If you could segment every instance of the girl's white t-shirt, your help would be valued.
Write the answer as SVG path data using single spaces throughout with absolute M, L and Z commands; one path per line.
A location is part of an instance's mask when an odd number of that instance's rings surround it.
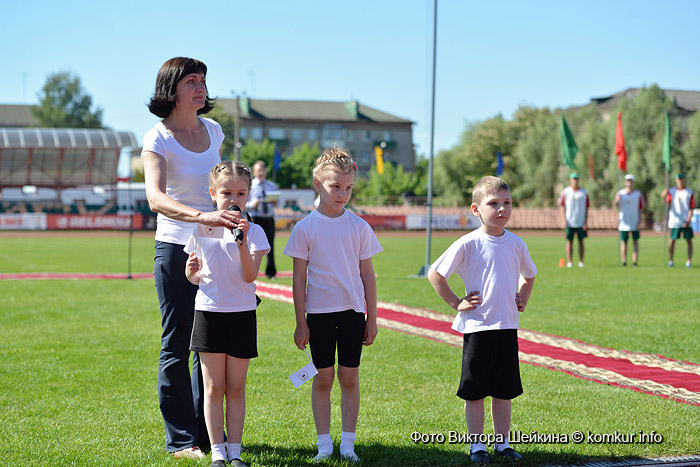
M 463 280 L 465 287 L 465 295 L 472 291 L 479 291 L 483 302 L 472 311 L 458 312 L 451 328 L 464 334 L 495 329 L 518 329 L 519 314 L 515 300 L 519 287 L 520 276 L 527 278 L 535 278 L 537 270 L 525 243 L 520 237 L 505 230 L 503 235 L 496 237 L 484 233 L 481 229 L 477 229 L 455 241 L 430 267 L 447 279 L 455 272 Z
M 324 215 L 315 210 L 295 225 L 284 251 L 284 255 L 308 261 L 308 270 L 306 296 L 306 313 L 320 313 L 337 312 L 352 309 L 358 312 L 366 313 L 366 306 L 363 282 L 360 275 L 360 261 L 369 259 L 383 250 L 369 224 L 361 218 L 346 209 L 340 217 L 332 218 Z
M 202 261 L 199 289 L 195 299 L 195 309 L 201 311 L 224 312 L 236 312 L 253 310 L 257 308 L 255 293 L 257 288 L 254 282 L 249 283 L 244 280 L 240 260 L 239 247 L 229 229 L 222 227 L 210 227 L 195 223 L 196 228 L 185 245 L 184 250 L 188 255 L 192 252 Z M 251 223 L 247 237 L 247 244 L 250 252 L 265 250 L 269 251 L 270 247 L 263 229 L 259 225 Z
M 161 121 L 145 134 L 142 151 L 149 151 L 161 155 L 166 160 L 166 194 L 173 199 L 185 205 L 203 212 L 213 212 L 213 205 L 208 189 L 208 178 L 211 168 L 220 162 L 220 148 L 224 138 L 223 131 L 218 123 L 210 119 L 199 117 L 205 126 L 209 135 L 210 143 L 208 149 L 200 153 L 193 152 L 180 145 L 172 134 L 168 132 Z M 157 219 L 156 240 L 177 244 L 184 245 L 193 231 L 195 224 L 175 220 L 159 213 Z

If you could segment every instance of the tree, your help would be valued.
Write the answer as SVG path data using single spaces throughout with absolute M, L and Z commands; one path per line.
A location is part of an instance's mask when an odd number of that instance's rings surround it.
M 225 137 L 222 146 L 222 160 L 234 160 L 235 128 L 235 118 L 223 110 L 222 107 L 217 104 L 210 112 L 204 116 L 216 121 L 221 127 Z
M 401 165 L 396 166 L 391 163 L 385 163 L 383 175 L 378 173 L 375 166 L 371 167 L 367 179 L 358 178 L 355 182 L 353 189 L 353 196 L 356 203 L 361 204 L 372 205 L 376 204 L 381 200 L 381 204 L 399 204 L 403 202 L 403 196 L 410 193 L 417 195 L 425 193 L 423 188 L 426 182 L 423 171 L 411 173 L 405 171 Z
M 313 188 L 312 176 L 312 172 L 316 160 L 320 154 L 320 150 L 317 141 L 311 147 L 307 141 L 306 143 L 294 148 L 292 154 L 288 156 L 282 153 L 282 160 L 280 164 L 280 169 L 277 175 L 278 183 L 281 187 L 289 188 L 293 187 L 302 188 Z
M 673 117 L 674 102 L 657 85 L 653 85 L 648 88 L 643 88 L 635 99 L 626 99 L 620 102 L 614 112 L 615 116 L 619 110 L 623 115 L 623 121 L 628 159 L 628 171 L 636 176 L 636 187 L 646 196 L 648 208 L 652 211 L 657 219 L 661 219 L 664 211 L 661 195 L 665 185 L 665 169 L 662 160 L 665 115 L 664 111 L 668 110 L 672 117 L 671 124 L 673 131 L 674 148 L 672 154 L 672 170 L 676 172 L 683 170 L 686 162 L 678 145 L 680 138 L 680 125 L 677 119 Z M 611 144 L 614 140 L 614 130 L 611 118 L 609 130 Z M 614 185 L 618 186 L 616 169 Z
M 692 180 L 696 185 L 700 180 L 700 112 L 697 112 L 687 120 L 687 129 L 688 133 L 687 138 L 683 146 L 683 150 L 686 168 L 682 169 L 686 174 L 688 180 Z M 697 191 L 700 191 L 700 186 L 697 185 L 690 187 Z
M 37 96 L 40 102 L 39 106 L 32 109 L 34 115 L 39 121 L 41 126 L 48 127 L 81 128 L 104 128 L 102 121 L 102 110 L 99 106 L 92 110 L 92 97 L 83 89 L 80 78 L 68 72 L 60 72 L 49 75 L 41 91 Z
M 559 132 L 560 112 L 552 112 L 547 107 L 531 112 L 527 112 L 528 124 L 521 126 L 523 133 L 514 150 L 514 157 L 517 170 L 517 175 L 512 184 L 513 197 L 518 205 L 553 206 L 558 195 L 558 181 L 563 167 Z
M 274 158 L 275 143 L 267 139 L 266 139 L 259 143 L 249 139 L 240 151 L 240 160 L 250 168 L 252 169 L 253 164 L 259 160 L 264 161 L 268 169 L 268 177 L 272 177 L 272 170 Z

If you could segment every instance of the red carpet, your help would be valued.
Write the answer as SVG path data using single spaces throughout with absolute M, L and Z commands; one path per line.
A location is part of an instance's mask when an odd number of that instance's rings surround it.
M 688 362 L 674 360 L 657 355 L 637 353 L 600 347 L 572 339 L 519 329 L 520 361 L 564 372 L 573 376 L 603 384 L 608 384 L 693 405 L 700 405 L 700 365 Z M 450 329 L 453 317 L 425 309 L 413 308 L 397 304 L 378 302 L 378 324 L 382 327 L 420 336 L 451 345 L 461 347 L 462 335 Z M 258 282 L 258 294 L 262 297 L 292 303 L 292 287 L 265 282 Z

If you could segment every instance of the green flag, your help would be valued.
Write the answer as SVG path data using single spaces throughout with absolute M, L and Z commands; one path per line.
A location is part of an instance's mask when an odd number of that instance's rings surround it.
M 568 167 L 577 172 L 577 168 L 574 162 L 574 159 L 578 149 L 573 136 L 562 114 L 561 119 L 561 126 L 560 131 L 563 162 Z
M 671 132 L 670 119 L 668 111 L 665 111 L 665 133 L 663 145 L 663 152 L 662 159 L 665 165 L 666 172 L 670 173 L 671 169 L 671 154 L 673 146 L 672 136 Z

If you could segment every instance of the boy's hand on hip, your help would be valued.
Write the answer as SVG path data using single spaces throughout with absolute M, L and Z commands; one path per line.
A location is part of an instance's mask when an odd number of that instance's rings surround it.
M 466 296 L 461 299 L 457 306 L 457 311 L 471 311 L 476 309 L 476 307 L 482 303 L 482 298 L 479 291 L 472 291 Z

